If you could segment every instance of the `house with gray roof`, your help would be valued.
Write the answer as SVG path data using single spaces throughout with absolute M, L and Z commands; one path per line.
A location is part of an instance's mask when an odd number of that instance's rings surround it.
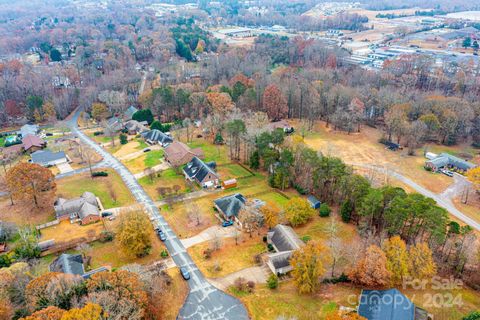
M 149 130 L 147 126 L 147 121 L 141 122 L 134 120 L 128 120 L 125 124 L 125 126 L 124 126 L 128 133 L 128 134 L 133 135 L 140 134 Z
M 81 254 L 75 254 L 77 255 L 63 253 L 56 259 L 50 264 L 49 269 L 52 272 L 58 272 L 80 276 L 87 280 L 90 276 L 98 272 L 105 271 L 109 270 L 105 267 L 102 267 L 86 272 L 85 271 L 83 258 Z
M 131 120 L 133 116 L 138 110 L 137 108 L 132 105 L 127 108 L 124 113 L 124 120 Z
M 65 152 L 61 151 L 57 152 L 53 152 L 47 149 L 43 149 L 45 150 L 40 150 L 36 151 L 31 154 L 31 162 L 34 163 L 38 164 L 45 167 L 50 167 L 59 164 L 65 163 L 69 161 L 67 156 L 66 156 Z
M 268 254 L 267 259 L 267 264 L 268 266 L 274 274 L 285 274 L 291 271 L 290 259 L 294 251 L 300 249 L 304 244 L 304 243 L 290 226 L 279 224 L 267 233 L 267 243 L 272 245 L 275 251 L 275 253 Z
M 232 221 L 237 218 L 242 208 L 244 208 L 247 200 L 242 194 L 237 193 L 231 195 L 225 196 L 221 198 L 214 200 L 214 205 L 217 210 L 222 214 L 224 219 Z
M 111 130 L 117 132 L 123 129 L 123 124 L 121 120 L 117 117 L 112 117 L 108 119 L 107 118 L 106 125 L 109 130 Z
M 426 161 L 425 165 L 430 168 L 434 171 L 438 171 L 443 168 L 454 169 L 463 172 L 465 172 L 478 166 L 477 165 L 447 153 L 443 153 L 432 159 Z
M 142 133 L 142 135 L 146 142 L 153 145 L 154 144 L 159 144 L 164 147 L 168 146 L 169 144 L 173 142 L 173 138 L 157 129 L 154 129 L 149 131 Z
M 371 320 L 425 320 L 430 319 L 429 315 L 427 311 L 418 307 L 408 298 L 396 289 L 390 289 L 386 290 L 363 290 L 361 294 L 360 302 L 357 313 L 364 318 Z
M 192 158 L 192 160 L 184 167 L 183 171 L 186 179 L 190 181 L 194 181 L 204 188 L 214 187 L 219 185 L 219 175 L 215 172 L 216 164 L 215 162 L 210 162 L 206 163 L 196 156 Z
M 28 135 L 37 135 L 40 131 L 40 129 L 38 125 L 34 124 L 26 124 L 22 126 L 20 130 L 20 133 L 22 137 L 26 137 Z
M 74 220 L 78 220 L 83 225 L 95 222 L 100 220 L 101 216 L 99 208 L 99 204 L 96 197 L 93 193 L 89 192 L 84 192 L 80 197 L 68 200 L 63 198 L 59 198 L 55 203 L 54 208 L 57 220 L 63 220 L 67 219 Z

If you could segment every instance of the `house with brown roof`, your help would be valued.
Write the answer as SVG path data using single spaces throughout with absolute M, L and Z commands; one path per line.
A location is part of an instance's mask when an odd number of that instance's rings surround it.
M 99 204 L 96 197 L 93 193 L 89 192 L 85 192 L 78 198 L 68 200 L 63 198 L 59 198 L 55 203 L 54 208 L 57 220 L 63 220 L 67 219 L 80 221 L 82 225 L 93 223 L 100 220 L 101 216 L 99 208 Z
M 42 149 L 46 147 L 47 143 L 42 139 L 39 136 L 29 134 L 22 138 L 23 149 L 26 153 L 27 152 L 31 153 Z
M 164 151 L 165 160 L 173 166 L 175 167 L 187 164 L 195 157 L 202 159 L 205 157 L 202 149 L 200 148 L 191 149 L 183 143 L 178 141 L 174 141 L 174 142 L 167 146 Z

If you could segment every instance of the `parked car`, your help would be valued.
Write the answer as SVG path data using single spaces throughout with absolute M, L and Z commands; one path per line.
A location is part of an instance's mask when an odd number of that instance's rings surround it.
M 441 172 L 446 175 L 450 177 L 453 177 L 454 173 L 451 171 L 444 169 L 442 169 Z
M 182 276 L 185 280 L 189 280 L 190 279 L 190 275 L 188 271 L 185 267 L 181 267 L 180 270 Z
M 112 212 L 108 212 L 104 211 L 106 212 L 102 212 L 101 216 L 104 217 L 112 216 L 114 214 Z
M 230 220 L 226 220 L 228 221 L 224 221 L 222 224 L 222 227 L 226 227 L 231 226 L 235 223 L 234 222 Z
M 162 230 L 158 230 L 157 233 L 161 241 L 166 241 L 166 235 Z
M 152 150 L 150 148 L 147 148 L 143 149 L 143 152 L 149 152 Z

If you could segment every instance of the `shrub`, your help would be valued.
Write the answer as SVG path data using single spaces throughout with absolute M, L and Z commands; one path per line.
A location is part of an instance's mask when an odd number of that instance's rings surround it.
M 119 137 L 120 139 L 120 144 L 124 145 L 128 143 L 128 140 L 127 135 L 122 133 L 122 135 L 121 133 Z
M 204 259 L 207 260 L 211 258 L 212 254 L 212 250 L 209 248 L 208 248 L 204 250 L 203 253 Z
M 7 267 L 8 267 L 12 264 L 13 260 L 11 256 L 8 254 L 3 254 L 1 255 L 0 256 L 0 268 Z
M 94 177 L 104 177 L 108 176 L 108 172 L 102 171 L 95 171 L 97 172 L 93 172 L 92 175 Z
M 311 240 L 311 236 L 307 235 L 306 235 L 301 238 L 303 242 L 307 243 L 307 242 Z
M 248 281 L 247 283 L 246 279 L 240 277 L 235 280 L 234 285 L 236 291 L 246 293 L 251 293 L 253 292 L 255 287 L 255 283 L 252 281 Z
M 307 194 L 308 191 L 303 188 L 299 185 L 295 184 L 294 187 L 297 191 L 299 194 L 303 195 Z
M 331 208 L 325 203 L 323 203 L 320 205 L 319 212 L 320 217 L 329 217 L 331 212 Z
M 262 239 L 265 244 L 267 241 L 267 236 L 263 236 L 263 239 Z
M 114 233 L 109 231 L 108 231 L 105 230 L 100 233 L 99 240 L 100 242 L 104 243 L 108 242 L 113 241 L 114 237 Z
M 267 247 L 269 251 L 274 251 L 274 248 L 272 244 L 268 244 Z
M 164 251 L 163 249 L 160 255 L 162 258 L 167 258 L 169 256 L 168 251 L 164 249 Z
M 468 315 L 467 316 L 462 318 L 462 320 L 480 320 L 480 311 L 476 311 L 472 312 Z
M 92 134 L 95 136 L 103 135 L 105 133 L 102 131 L 96 131 Z
M 424 166 L 424 169 L 429 172 L 432 172 L 434 170 L 432 168 L 428 166 Z
M 267 280 L 267 284 L 268 288 L 272 289 L 276 289 L 278 286 L 278 277 L 274 274 L 271 274 Z
M 343 272 L 340 276 L 331 278 L 329 279 L 325 279 L 321 282 L 325 283 L 329 283 L 333 284 L 340 283 L 350 282 L 350 280 L 347 275 L 346 276 Z

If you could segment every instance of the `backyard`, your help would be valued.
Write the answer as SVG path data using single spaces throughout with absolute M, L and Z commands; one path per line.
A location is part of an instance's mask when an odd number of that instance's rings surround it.
M 105 209 L 117 207 L 127 206 L 134 203 L 134 200 L 130 192 L 119 175 L 111 169 L 99 169 L 96 171 L 104 171 L 108 173 L 108 177 L 96 177 L 92 179 L 89 173 L 84 173 L 75 175 L 57 180 L 57 197 L 74 198 L 81 196 L 86 191 L 94 193 L 101 201 Z
M 45 228 L 40 231 L 41 237 L 40 241 L 55 239 L 57 243 L 58 242 L 67 242 L 75 239 L 84 238 L 88 239 L 97 236 L 99 236 L 101 232 L 105 230 L 104 224 L 102 222 L 98 222 L 93 224 L 85 225 L 81 225 L 78 223 L 71 224 L 69 220 L 65 220 L 56 225 Z
M 187 193 L 198 189 L 199 187 L 192 183 L 187 183 L 183 175 L 176 173 L 174 169 L 171 168 L 166 170 L 157 172 L 154 177 L 150 177 L 146 176 L 139 179 L 139 182 L 148 194 L 155 200 L 160 200 L 166 197 Z

